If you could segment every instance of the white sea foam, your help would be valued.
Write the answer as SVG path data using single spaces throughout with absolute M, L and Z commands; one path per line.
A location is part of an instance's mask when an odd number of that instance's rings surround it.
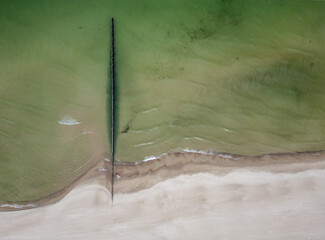
M 147 157 L 142 161 L 145 162 L 155 160 L 159 158 L 160 157 L 153 156 L 149 156 Z
M 232 130 L 225 128 L 223 128 L 224 131 L 229 132 L 234 132 Z
M 95 133 L 92 131 L 86 131 L 84 128 L 83 131 L 81 134 L 83 135 Z
M 185 138 L 183 139 L 186 140 L 194 140 L 192 139 L 202 141 L 208 141 L 199 137 L 187 137 Z
M 202 154 L 206 154 L 211 155 L 215 154 L 215 152 L 213 151 L 211 151 L 197 150 L 186 148 L 182 150 L 185 152 L 198 153 Z
M 216 153 L 212 151 L 211 151 L 193 150 L 195 149 L 193 149 L 186 148 L 181 151 L 186 152 L 197 153 L 206 154 L 212 155 Z M 146 162 L 159 159 L 164 156 L 170 154 L 168 153 L 173 153 L 171 152 L 168 152 L 164 153 L 158 156 L 149 156 L 145 157 L 145 159 L 141 161 L 143 162 Z
M 221 153 L 217 153 L 214 151 L 198 150 L 190 149 L 186 148 L 182 150 L 185 152 L 198 153 L 202 154 L 213 155 L 217 155 L 223 158 L 232 159 L 236 159 L 238 158 L 234 157 L 230 154 Z
M 220 154 L 222 153 L 218 154 L 220 156 L 224 158 L 228 158 L 229 159 L 233 158 L 233 156 L 228 154 Z
M 144 158 L 146 159 L 142 160 L 142 162 L 146 162 L 159 159 L 160 158 L 163 156 L 167 155 L 168 153 L 169 152 L 165 153 L 164 153 L 158 156 L 148 156 Z
M 287 48 L 287 50 L 298 53 L 310 56 L 312 56 L 312 54 L 308 52 L 296 49 L 291 48 Z
M 63 118 L 58 121 L 59 124 L 66 125 L 76 125 L 80 124 L 80 122 L 73 118 L 69 115 L 65 115 Z
M 158 127 L 154 127 L 150 129 L 144 130 L 131 131 L 134 133 L 141 133 L 155 131 L 155 130 L 160 128 L 160 126 L 156 126 Z
M 155 142 L 146 142 L 148 143 L 137 144 L 139 145 L 134 145 L 134 147 L 137 147 L 149 145 L 153 144 Z
M 36 204 L 29 204 L 25 205 L 15 204 L 0 204 L 0 207 L 3 208 L 7 208 L 7 207 L 11 208 L 20 209 L 26 207 L 35 207 L 38 205 Z
M 145 131 L 135 131 L 135 133 L 143 133 Z
M 75 138 L 79 137 L 83 135 L 86 135 L 94 133 L 93 131 L 86 131 L 84 128 L 82 132 L 83 133 L 76 135 L 78 136 L 73 137 Z
M 218 153 L 217 152 L 210 150 L 198 150 L 186 148 L 185 148 L 181 151 L 188 153 L 198 153 L 208 155 L 217 155 L 223 158 L 230 159 L 232 159 L 237 160 L 238 158 L 231 155 L 232 154 Z M 174 153 L 172 152 L 167 152 L 157 156 L 147 156 L 141 161 L 139 162 L 146 162 L 155 160 L 159 159 L 163 156 L 167 155 L 170 153 Z M 136 164 L 140 163 L 138 162 L 134 163 Z
M 151 108 L 151 109 L 143 111 L 142 113 L 144 114 L 152 112 L 157 110 L 157 108 Z

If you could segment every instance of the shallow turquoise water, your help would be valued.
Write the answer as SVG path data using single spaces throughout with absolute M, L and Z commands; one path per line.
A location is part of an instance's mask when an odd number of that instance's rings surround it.
M 247 155 L 284 152 L 316 151 L 325 149 L 325 87 L 324 71 L 325 5 L 322 1 L 257 1 L 221 0 L 111 1 L 17 1 L 0 1 L 0 201 L 18 201 L 39 199 L 67 185 L 88 168 L 96 161 L 110 156 L 108 91 L 109 73 L 110 18 L 114 17 L 116 21 L 116 76 L 118 84 L 117 98 L 118 102 L 116 156 L 117 160 L 125 162 L 139 161 L 171 151 L 195 150 L 225 152 Z

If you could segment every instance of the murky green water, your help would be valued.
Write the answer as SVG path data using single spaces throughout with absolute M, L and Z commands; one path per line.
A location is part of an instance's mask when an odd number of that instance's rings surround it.
M 95 161 L 104 157 L 109 150 L 106 123 L 106 89 L 109 61 L 109 29 L 103 9 L 93 3 L 78 1 L 67 3 L 63 1 L 1 1 L 0 12 L 0 110 L 0 201 L 33 200 L 49 194 L 65 186 L 90 167 Z
M 324 68 L 325 58 L 325 4 L 321 1 L 257 1 L 221 0 L 115 1 L 111 0 L 103 1 L 8 1 L 0 2 L 0 202 L 32 200 L 48 195 L 68 184 L 97 160 L 105 157 L 110 152 L 108 130 L 106 89 L 109 78 L 110 17 L 116 17 L 116 58 L 118 89 L 118 132 L 116 146 L 116 158 L 120 161 L 135 162 L 170 151 L 177 151 L 187 149 L 254 155 L 266 153 L 308 151 L 325 149 L 325 72 Z
M 325 94 L 324 46 L 325 4 L 321 2 L 308 1 L 203 1 L 170 2 L 161 9 L 161 2 L 154 4 L 149 1 L 146 5 L 133 8 L 120 21 L 119 43 L 120 61 L 118 70 L 120 87 L 120 122 L 117 149 L 117 158 L 121 161 L 138 161 L 150 156 L 158 156 L 164 152 L 191 149 L 253 155 L 266 153 L 322 150 L 325 145 Z

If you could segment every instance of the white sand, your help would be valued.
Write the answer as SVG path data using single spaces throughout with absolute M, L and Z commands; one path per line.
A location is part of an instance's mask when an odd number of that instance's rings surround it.
M 223 176 L 218 176 L 207 173 L 200 173 L 192 175 L 183 175 L 159 183 L 148 189 L 133 193 L 115 195 L 114 206 L 111 205 L 109 192 L 97 181 L 88 182 L 74 189 L 59 202 L 53 205 L 22 211 L 0 213 L 0 239 L 129 239 L 325 239 L 325 169 L 320 170 L 310 170 L 293 173 L 281 173 L 257 172 L 246 170 L 232 172 Z

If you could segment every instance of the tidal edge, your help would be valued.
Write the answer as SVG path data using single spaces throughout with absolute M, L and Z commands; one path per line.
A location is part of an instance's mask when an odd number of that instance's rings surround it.
M 284 153 L 257 155 L 259 156 L 245 156 L 226 153 L 177 152 L 166 153 L 157 158 L 152 160 L 132 163 L 124 163 L 115 161 L 114 166 L 114 188 L 115 194 L 125 194 L 134 192 L 149 188 L 162 181 L 184 174 L 193 174 L 202 172 L 206 172 L 217 175 L 224 175 L 236 170 L 244 170 L 283 173 L 290 173 L 304 171 L 314 169 L 325 169 L 325 151 L 320 151 L 316 152 Z M 25 210 L 48 205 L 58 202 L 77 186 L 84 184 L 90 181 L 98 181 L 108 189 L 109 193 L 112 188 L 112 180 L 111 176 L 112 170 L 112 161 L 104 158 L 94 163 L 90 169 L 82 173 L 71 183 L 58 191 L 36 201 L 20 202 L 0 202 L 0 212 Z

